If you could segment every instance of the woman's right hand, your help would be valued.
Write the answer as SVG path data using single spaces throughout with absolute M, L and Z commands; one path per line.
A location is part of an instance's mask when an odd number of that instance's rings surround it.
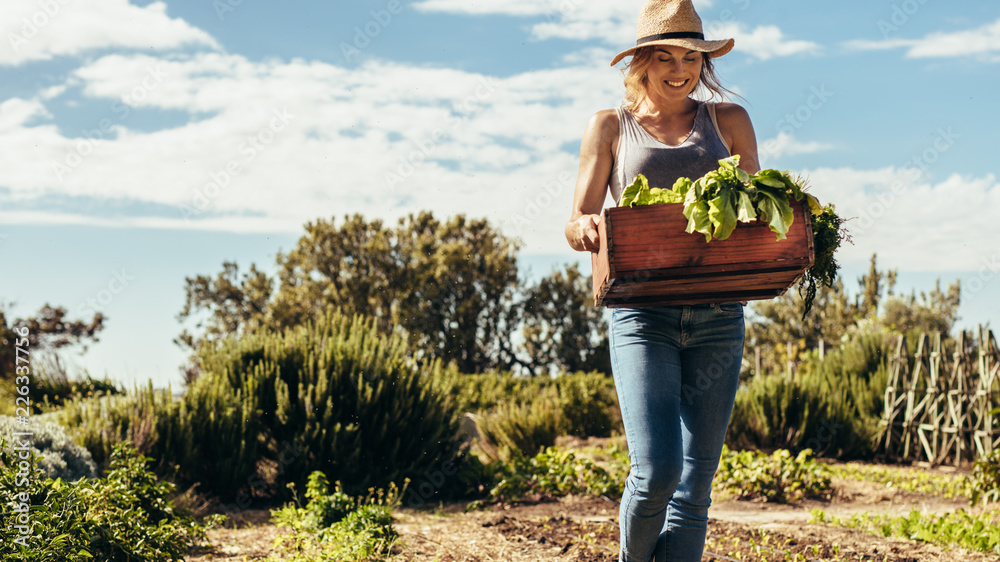
M 598 252 L 600 248 L 600 240 L 598 226 L 601 219 L 600 215 L 594 214 L 585 214 L 572 221 L 567 223 L 566 232 L 567 238 L 572 248 L 577 251 L 583 251 Z
M 565 234 L 568 243 L 575 251 L 599 252 L 600 244 L 598 227 L 601 219 L 600 213 L 605 202 L 610 175 L 613 167 L 618 131 L 618 118 L 615 109 L 598 111 L 590 120 L 582 140 L 579 170 L 570 220 L 566 223 Z

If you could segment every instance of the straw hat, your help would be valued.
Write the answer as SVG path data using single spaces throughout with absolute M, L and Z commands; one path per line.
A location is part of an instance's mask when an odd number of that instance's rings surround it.
M 616 65 L 623 58 L 633 54 L 638 47 L 654 45 L 667 45 L 678 46 L 707 53 L 711 57 L 718 57 L 727 53 L 733 48 L 734 39 L 707 41 L 704 38 L 702 22 L 695 10 L 691 0 L 646 0 L 639 16 L 636 46 L 619 53 L 611 62 L 611 66 Z

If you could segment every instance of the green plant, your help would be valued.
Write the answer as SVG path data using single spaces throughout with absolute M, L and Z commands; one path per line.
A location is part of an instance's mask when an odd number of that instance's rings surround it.
M 457 456 L 458 415 L 447 396 L 438 391 L 435 381 L 442 369 L 439 362 L 422 364 L 410 359 L 405 339 L 398 335 L 381 335 L 372 319 L 358 316 L 352 318 L 330 310 L 312 323 L 278 333 L 265 330 L 251 331 L 238 338 L 224 340 L 199 350 L 203 372 L 194 386 L 220 398 L 228 393 L 252 404 L 252 431 L 241 433 L 238 437 L 247 439 L 246 450 L 250 450 L 249 440 L 260 434 L 259 456 L 282 467 L 283 479 L 302 485 L 313 471 L 320 470 L 342 484 L 347 492 L 356 493 L 433 471 Z M 278 445 L 286 443 L 301 453 L 293 458 L 279 458 Z M 224 462 L 225 451 L 219 450 L 217 462 Z M 246 483 L 237 479 L 233 485 Z
M 66 481 L 73 481 L 83 478 L 92 478 L 96 476 L 96 468 L 89 452 L 72 440 L 63 427 L 55 423 L 42 421 L 36 416 L 29 416 L 26 424 L 17 423 L 17 418 L 6 416 L 0 416 L 0 437 L 10 444 L 19 446 L 23 443 L 27 448 L 22 450 L 30 451 L 40 457 L 38 462 L 46 477 L 54 479 L 60 478 Z M 26 433 L 30 435 L 23 437 L 13 435 L 17 433 Z
M 528 500 L 536 501 L 573 494 L 598 495 L 616 497 L 621 496 L 629 468 L 629 460 L 623 451 L 615 447 L 608 449 L 609 462 L 603 467 L 588 459 L 578 457 L 574 452 L 553 446 L 549 447 L 532 457 L 527 457 L 515 450 L 507 463 L 498 461 L 488 464 L 485 469 L 492 482 L 486 499 L 474 502 L 468 508 L 473 509 L 487 504 L 506 503 Z
M 435 377 L 435 384 L 439 391 L 449 395 L 457 411 L 465 413 L 477 412 L 494 408 L 502 403 L 530 401 L 544 389 L 552 384 L 551 377 L 530 377 L 516 376 L 509 372 L 490 372 L 475 374 L 463 374 L 454 369 L 442 369 Z
M 511 459 L 515 453 L 534 455 L 543 448 L 554 445 L 560 421 L 560 410 L 550 392 L 531 403 L 505 403 L 498 406 L 493 410 L 479 413 L 475 418 L 476 425 L 480 438 L 480 447 L 490 458 L 507 461 Z
M 911 492 L 936 495 L 948 498 L 969 498 L 976 490 L 976 485 L 971 483 L 967 477 L 955 474 L 940 474 L 916 469 L 892 466 L 850 464 L 841 465 L 830 465 L 832 476 L 860 481 L 884 484 L 888 487 Z
M 1000 511 L 992 510 L 973 514 L 962 509 L 942 514 L 923 513 L 914 508 L 907 516 L 873 515 L 866 512 L 853 514 L 847 519 L 831 516 L 822 510 L 813 508 L 809 523 L 825 523 L 863 530 L 870 533 L 887 537 L 896 536 L 946 546 L 957 546 L 981 552 L 1000 553 Z
M 285 490 L 274 485 L 275 467 L 283 480 L 303 484 L 311 470 L 322 468 L 354 492 L 432 471 L 457 456 L 457 414 L 437 384 L 443 370 L 438 363 L 423 366 L 410 359 L 402 337 L 380 335 L 371 321 L 361 317 L 351 318 L 332 312 L 308 325 L 278 333 L 260 329 L 237 339 L 227 339 L 201 349 L 204 373 L 188 387 L 180 400 L 168 390 L 154 390 L 151 385 L 124 395 L 70 400 L 62 410 L 53 413 L 92 454 L 96 462 L 102 463 L 116 444 L 129 440 L 142 452 L 159 460 L 158 472 L 185 485 L 200 484 L 200 493 L 228 500 L 247 490 L 258 495 L 284 494 Z M 269 467 L 267 480 L 259 470 Z
M 715 479 L 718 486 L 725 489 L 741 500 L 757 500 L 769 502 L 788 503 L 807 498 L 829 498 L 832 492 L 829 468 L 811 458 L 811 451 L 807 449 L 802 451 L 794 458 L 788 450 L 781 449 L 769 455 L 756 451 L 731 452 L 725 445 Z
M 85 397 L 75 397 L 67 400 L 61 409 L 42 415 L 46 419 L 50 419 L 67 428 L 67 432 L 79 443 L 88 450 L 98 467 L 106 467 L 112 452 L 117 445 L 125 441 L 131 442 L 140 454 L 153 454 L 156 458 L 169 461 L 174 455 L 167 451 L 155 448 L 161 433 L 171 425 L 179 407 L 179 402 L 172 395 L 169 389 L 155 390 L 150 382 L 146 387 L 138 387 L 125 394 Z
M 189 486 L 197 483 L 205 494 L 229 499 L 246 486 L 256 471 L 260 455 L 260 435 L 255 396 L 243 390 L 233 390 L 226 380 L 199 380 L 189 386 L 181 399 L 175 398 L 170 389 L 154 389 L 151 382 L 126 394 L 69 400 L 62 409 L 47 415 L 68 427 L 70 434 L 88 450 L 99 465 L 105 464 L 113 448 L 123 442 L 130 442 L 141 452 L 158 460 L 157 473 Z
M 813 230 L 815 258 L 814 265 L 808 269 L 800 283 L 800 291 L 805 290 L 803 317 L 810 311 L 818 282 L 830 288 L 836 278 L 839 266 L 833 257 L 841 242 L 849 237 L 842 227 L 843 220 L 836 213 L 833 205 L 822 206 L 817 199 L 806 191 L 806 179 L 799 177 L 793 177 L 790 172 L 766 169 L 751 175 L 738 168 L 740 159 L 737 155 L 719 160 L 720 167 L 695 180 L 684 177 L 677 180 L 671 189 L 650 188 L 646 177 L 639 173 L 632 185 L 625 187 L 618 206 L 683 203 L 683 214 L 688 220 L 686 232 L 699 232 L 705 235 L 706 241 L 727 239 L 739 222 L 766 221 L 778 240 L 786 239 L 786 234 L 793 221 L 793 212 L 790 201 L 807 200 L 811 213 L 818 216 L 818 229 Z
M 399 490 L 393 485 L 387 490 L 369 490 L 368 497 L 352 498 L 345 493 L 338 483 L 333 493 L 329 493 L 329 484 L 323 472 L 316 471 L 309 475 L 306 494 L 307 502 L 305 506 L 286 505 L 280 509 L 272 511 L 272 519 L 276 525 L 291 527 L 292 532 L 280 535 L 274 541 L 275 554 L 267 560 L 316 561 L 336 561 L 379 560 L 390 553 L 397 536 L 392 523 L 391 510 L 398 506 L 405 490 Z
M 169 498 L 174 490 L 172 483 L 159 481 L 145 466 L 150 459 L 139 455 L 129 444 L 121 444 L 112 451 L 110 470 L 104 478 L 84 479 L 69 483 L 59 479 L 46 478 L 32 456 L 25 471 L 19 466 L 20 458 L 13 456 L 0 442 L 0 502 L 14 509 L 4 511 L 0 519 L 0 554 L 5 559 L 39 561 L 92 559 L 97 560 L 179 560 L 194 545 L 206 539 L 205 529 L 221 522 L 222 516 L 212 516 L 204 526 L 193 519 L 177 514 Z M 30 520 L 30 531 L 24 533 L 16 526 Z
M 968 478 L 968 486 L 971 491 L 969 497 L 972 505 L 982 502 L 1000 501 L 1000 449 L 994 449 L 991 453 L 979 459 L 974 463 Z
M 618 405 L 611 377 L 598 373 L 581 373 L 576 375 L 564 375 L 555 379 L 559 394 L 559 409 L 560 413 L 558 427 L 560 434 L 584 437 L 608 437 L 617 426 L 614 409 Z
M 874 455 L 874 443 L 878 433 L 878 422 L 881 417 L 888 374 L 886 359 L 890 340 L 888 332 L 878 328 L 856 330 L 835 350 L 829 353 L 821 360 L 817 353 L 811 354 L 800 364 L 798 373 L 792 378 L 781 375 L 756 375 L 739 388 L 727 436 L 727 444 L 737 449 L 752 448 L 766 449 L 785 448 L 800 450 L 808 447 L 817 454 L 844 459 L 871 459 Z
M 282 508 L 272 512 L 273 522 L 278 525 L 285 525 L 297 530 L 313 530 L 327 527 L 341 520 L 349 513 L 358 507 L 356 500 L 345 493 L 338 482 L 333 493 L 329 493 L 329 482 L 321 471 L 314 471 L 308 478 L 305 497 L 308 503 L 304 507 L 288 504 Z M 294 482 L 288 485 L 294 490 Z

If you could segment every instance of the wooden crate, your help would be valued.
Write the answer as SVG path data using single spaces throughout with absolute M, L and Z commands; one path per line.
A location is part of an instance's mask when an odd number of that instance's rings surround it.
M 784 240 L 777 240 L 767 224 L 761 221 L 738 223 L 729 239 L 706 242 L 704 234 L 684 232 L 688 221 L 682 214 L 682 204 L 660 204 L 644 206 L 606 208 L 599 225 L 600 251 L 592 254 L 594 299 L 597 306 L 630 307 L 732 302 L 767 299 L 783 294 L 814 262 L 812 227 L 807 202 L 793 202 L 794 221 Z

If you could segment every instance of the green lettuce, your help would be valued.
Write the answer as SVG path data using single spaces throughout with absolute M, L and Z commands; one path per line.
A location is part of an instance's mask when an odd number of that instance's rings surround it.
M 805 181 L 787 171 L 766 169 L 752 175 L 739 168 L 739 155 L 719 160 L 720 167 L 695 180 L 684 177 L 678 179 L 670 189 L 650 187 L 647 178 L 640 173 L 623 192 L 618 206 L 631 206 L 671 203 L 683 203 L 683 214 L 688 220 L 686 231 L 690 233 L 697 232 L 704 234 L 709 242 L 713 239 L 726 240 L 741 221 L 745 223 L 757 220 L 766 222 L 779 240 L 785 239 L 794 219 L 791 202 L 806 199 L 811 212 L 815 215 L 823 212 L 823 207 L 815 197 L 805 191 Z

